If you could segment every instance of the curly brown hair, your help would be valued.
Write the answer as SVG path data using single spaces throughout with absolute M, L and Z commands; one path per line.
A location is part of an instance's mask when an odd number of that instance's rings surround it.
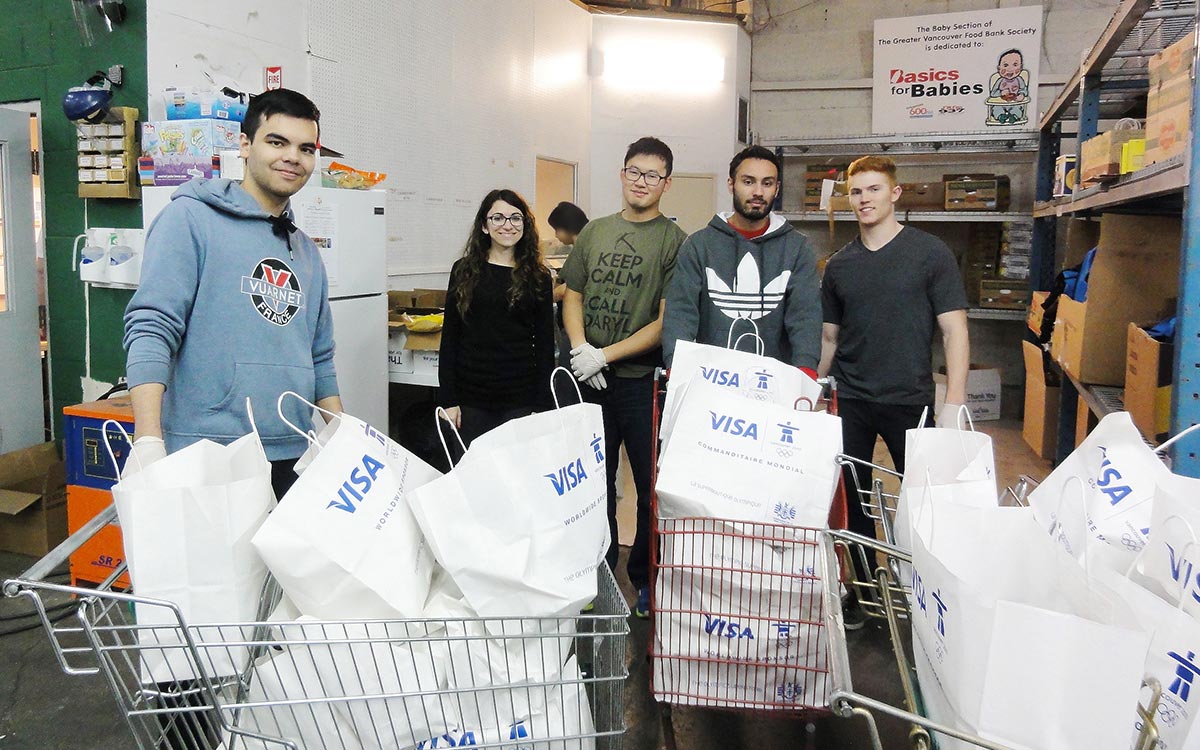
M 458 292 L 456 303 L 460 316 L 465 318 L 484 267 L 488 260 L 491 238 L 483 231 L 491 208 L 499 200 L 517 207 L 524 217 L 522 236 L 514 248 L 515 265 L 508 300 L 510 310 L 527 294 L 533 299 L 548 298 L 550 289 L 550 272 L 542 261 L 539 251 L 539 240 L 534 218 L 525 200 L 515 191 L 508 189 L 494 189 L 486 195 L 480 205 L 462 256 L 463 261 L 458 264 L 455 279 Z

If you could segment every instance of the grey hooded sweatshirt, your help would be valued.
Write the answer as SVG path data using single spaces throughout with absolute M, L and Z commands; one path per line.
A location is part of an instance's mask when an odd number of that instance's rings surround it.
M 673 278 L 667 291 L 662 337 L 665 363 L 670 366 L 678 339 L 725 347 L 730 339 L 730 327 L 739 319 L 753 321 L 763 342 L 765 355 L 815 371 L 820 357 L 822 314 L 815 256 L 807 239 L 780 216 L 772 214 L 767 232 L 758 238 L 746 239 L 728 224 L 729 213 L 719 213 L 704 228 L 688 237 L 679 251 Z M 732 340 L 755 329 L 746 322 L 737 322 Z M 752 349 L 744 340 L 739 348 Z

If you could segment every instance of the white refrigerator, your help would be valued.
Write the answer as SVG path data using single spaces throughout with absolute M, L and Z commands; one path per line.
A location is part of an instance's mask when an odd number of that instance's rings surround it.
M 329 277 L 329 296 L 334 322 L 335 358 L 340 393 L 344 410 L 386 433 L 388 426 L 387 300 L 385 191 L 318 188 L 319 177 L 314 176 L 313 181 L 290 199 L 296 224 L 318 243 Z M 142 187 L 143 226 L 148 228 L 155 217 L 167 204 L 176 187 Z

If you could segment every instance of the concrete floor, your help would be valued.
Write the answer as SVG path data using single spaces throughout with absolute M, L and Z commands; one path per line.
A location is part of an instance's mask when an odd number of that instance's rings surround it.
M 66 676 L 59 668 L 44 632 L 39 628 L 0 637 L 0 750 L 47 750 L 91 748 L 122 750 L 135 746 L 102 676 Z M 742 713 L 675 707 L 671 711 L 678 747 L 684 750 L 751 748 L 758 750 L 858 749 L 871 747 L 863 720 L 822 717 L 812 721 Z M 622 746 L 627 750 L 657 750 L 663 746 L 661 710 L 650 695 L 647 657 L 648 622 L 632 619 L 628 651 L 630 675 L 626 691 L 626 718 L 628 729 Z M 847 636 L 856 691 L 899 706 L 902 701 L 889 638 L 885 628 L 872 624 Z M 1021 440 L 1021 423 L 1012 418 L 977 425 L 994 437 L 998 477 L 1004 483 L 1012 483 L 1023 472 L 1041 480 L 1049 471 L 1049 464 L 1033 455 Z M 36 624 L 36 619 L 10 619 L 30 610 L 27 602 L 0 599 L 0 634 L 24 624 Z M 906 725 L 886 717 L 878 717 L 885 748 L 908 748 Z M 0 552 L 0 580 L 17 575 L 33 561 L 29 558 Z M 621 574 L 627 598 L 632 594 Z

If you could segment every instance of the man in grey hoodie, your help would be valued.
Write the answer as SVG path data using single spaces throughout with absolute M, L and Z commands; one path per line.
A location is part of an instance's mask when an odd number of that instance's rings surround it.
M 821 309 L 816 262 L 807 238 L 770 210 L 779 189 L 780 164 L 778 155 L 760 146 L 750 146 L 736 155 L 730 163 L 728 186 L 733 198 L 734 212 L 716 214 L 705 228 L 689 236 L 679 251 L 675 272 L 667 292 L 663 331 L 664 360 L 671 365 L 676 342 L 682 340 L 725 346 L 733 326 L 735 338 L 754 329 L 738 320 L 752 320 L 763 342 L 765 354 L 801 368 L 814 377 L 820 355 Z
M 289 198 L 302 188 L 314 168 L 319 131 L 319 111 L 309 99 L 294 91 L 279 88 L 252 98 L 242 125 L 241 156 L 246 160 L 244 181 L 195 179 L 182 185 L 148 231 L 140 286 L 126 309 L 124 343 L 135 424 L 135 440 L 129 461 L 142 466 L 204 438 L 226 444 L 251 430 L 245 404 L 248 396 L 273 476 L 277 496 L 281 496 L 295 479 L 294 465 L 308 441 L 281 421 L 275 405 L 280 393 L 291 390 L 334 414 L 342 411 L 333 359 L 332 321 L 325 268 L 316 246 L 290 221 Z M 298 426 L 310 423 L 306 407 L 291 399 L 288 418 Z

